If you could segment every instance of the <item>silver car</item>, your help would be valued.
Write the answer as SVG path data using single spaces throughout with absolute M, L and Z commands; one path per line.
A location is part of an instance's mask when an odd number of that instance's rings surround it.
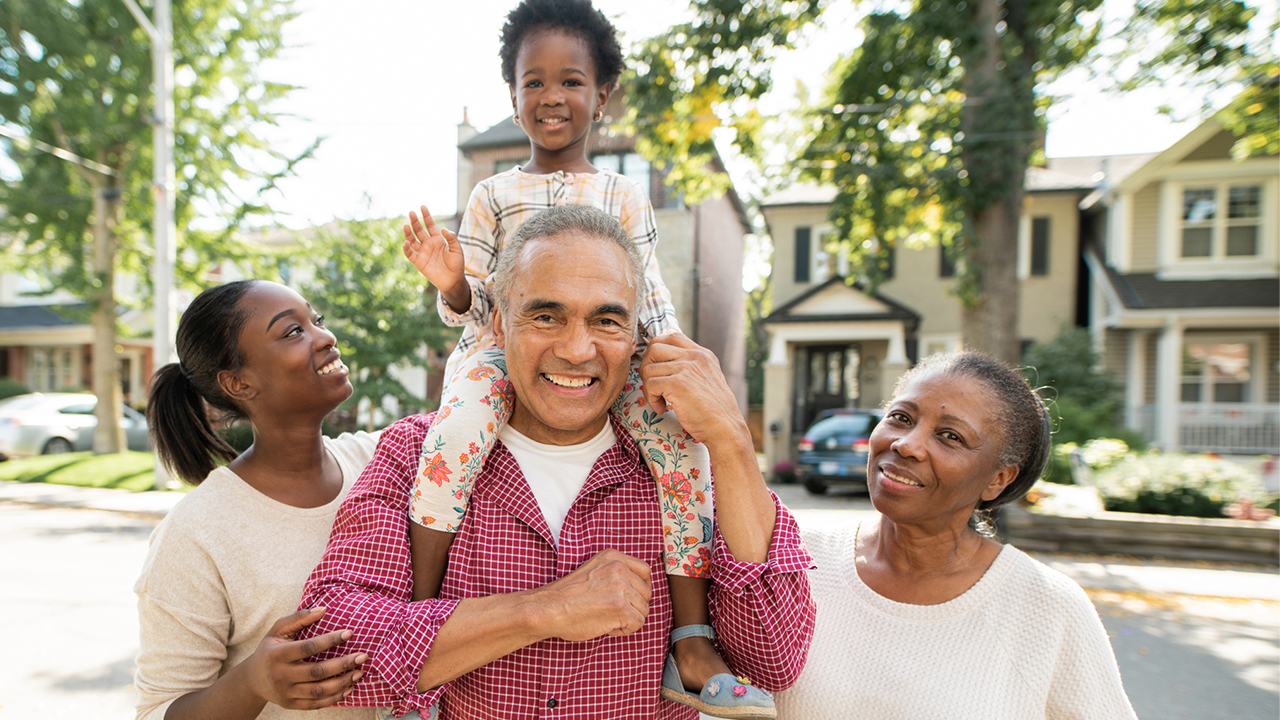
M 97 420 L 93 413 L 97 403 L 96 396 L 86 393 L 31 393 L 0 400 L 0 459 L 88 450 L 92 449 L 92 439 Z M 145 451 L 150 449 L 145 417 L 128 406 L 122 406 L 122 424 L 130 450 Z

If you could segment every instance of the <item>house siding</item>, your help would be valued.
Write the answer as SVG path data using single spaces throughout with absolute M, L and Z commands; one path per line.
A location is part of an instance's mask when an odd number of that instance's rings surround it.
M 1048 273 L 1042 276 L 1029 275 L 1019 282 L 1019 335 L 1021 339 L 1041 342 L 1050 340 L 1064 328 L 1072 326 L 1075 321 L 1079 227 L 1078 194 L 1072 193 L 1028 194 L 1023 214 L 1029 219 L 1023 224 L 1029 233 L 1034 218 L 1049 218 Z M 1018 250 L 1031 251 L 1030 237 Z
M 1280 369 L 1280 329 L 1273 328 L 1268 330 L 1264 353 L 1265 359 L 1267 396 L 1266 402 L 1273 404 L 1280 403 L 1280 372 L 1276 372 Z
M 1146 340 L 1145 361 L 1145 386 L 1143 403 L 1152 404 L 1156 402 L 1157 388 L 1157 365 L 1158 333 L 1152 333 Z
M 1133 198 L 1133 205 L 1131 235 L 1132 240 L 1131 261 L 1131 272 L 1154 272 L 1158 267 L 1158 237 L 1159 185 L 1153 182 L 1136 193 Z

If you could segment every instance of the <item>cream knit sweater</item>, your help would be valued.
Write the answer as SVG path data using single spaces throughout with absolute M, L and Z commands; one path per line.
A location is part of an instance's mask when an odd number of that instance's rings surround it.
M 326 448 L 336 458 L 343 473 L 343 489 L 333 501 L 318 508 L 297 508 L 277 502 L 258 492 L 225 467 L 217 469 L 176 505 L 151 535 L 149 551 L 135 590 L 139 598 L 140 645 L 135 681 L 138 720 L 162 720 L 170 704 L 178 697 L 206 687 L 251 654 L 276 620 L 297 610 L 304 583 L 324 552 L 336 511 L 376 447 L 377 435 L 359 433 L 325 441 Z M 259 719 L 372 720 L 374 708 L 330 708 L 315 712 L 289 711 L 268 703 Z
M 854 563 L 858 524 L 817 517 L 802 523 L 802 534 L 818 566 L 809 575 L 817 611 L 816 629 L 807 664 L 796 685 L 777 695 L 778 720 L 929 720 L 1134 719 L 1107 636 L 1087 595 L 1072 581 L 1007 544 L 978 583 L 951 602 L 928 606 L 903 604 L 881 597 L 861 582 Z

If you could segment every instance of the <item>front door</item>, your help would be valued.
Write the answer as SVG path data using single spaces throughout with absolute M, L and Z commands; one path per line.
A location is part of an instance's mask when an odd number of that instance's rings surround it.
M 822 411 L 836 408 L 857 407 L 859 398 L 860 347 L 856 344 L 801 347 L 797 349 L 796 357 L 797 363 L 795 433 L 800 434 L 811 425 Z

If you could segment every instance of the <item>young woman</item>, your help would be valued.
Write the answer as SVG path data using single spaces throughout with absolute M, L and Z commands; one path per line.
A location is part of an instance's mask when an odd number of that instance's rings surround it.
M 322 617 L 323 607 L 294 613 L 305 579 L 322 555 L 338 505 L 375 450 L 376 436 L 362 433 L 327 440 L 321 433 L 321 421 L 353 393 L 347 371 L 323 318 L 296 292 L 271 282 L 244 280 L 213 288 L 199 295 L 183 315 L 176 334 L 179 362 L 161 368 L 154 379 L 147 414 L 155 450 L 168 470 L 197 487 L 156 527 L 137 590 L 142 641 L 135 681 L 139 720 L 290 718 L 372 720 L 372 708 L 328 708 L 317 714 L 302 711 L 328 707 L 348 694 L 368 656 L 354 653 L 313 665 L 305 660 L 348 639 L 349 631 L 331 632 L 307 642 L 294 642 L 294 633 Z M 229 417 L 247 420 L 253 427 L 254 444 L 239 456 L 212 428 L 206 406 Z

